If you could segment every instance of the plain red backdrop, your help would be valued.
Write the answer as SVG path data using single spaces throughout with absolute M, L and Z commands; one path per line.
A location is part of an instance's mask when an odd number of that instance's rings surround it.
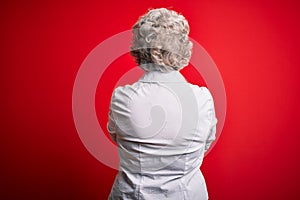
M 206 178 L 210 199 L 221 200 L 299 199 L 300 162 L 299 157 L 300 136 L 299 125 L 299 100 L 300 32 L 299 23 L 300 17 L 298 1 L 287 0 L 283 1 L 239 1 L 235 0 L 195 1 L 187 0 L 179 1 L 137 0 L 110 1 L 0 1 L 1 48 L 0 63 L 1 115 L 1 188 L 0 199 L 82 199 L 86 200 L 107 199 L 111 187 L 117 171 L 107 167 L 90 155 L 81 142 L 74 125 L 72 114 L 72 90 L 76 74 L 83 60 L 92 49 L 102 41 L 113 35 L 130 28 L 140 15 L 146 12 L 148 8 L 165 7 L 172 8 L 187 17 L 191 27 L 191 36 L 205 48 L 215 61 L 223 78 L 227 95 L 227 114 L 224 128 L 221 136 L 214 148 L 205 159 L 201 168 Z M 102 87 L 114 75 L 108 70 L 97 91 L 96 100 L 97 112 L 101 126 L 105 124 L 108 109 L 100 110 L 101 105 L 107 105 L 112 87 Z M 119 73 L 135 65 L 129 55 L 123 55 L 111 65 L 120 68 Z M 206 84 L 193 77 L 192 67 L 188 66 L 183 73 L 188 74 L 195 83 Z

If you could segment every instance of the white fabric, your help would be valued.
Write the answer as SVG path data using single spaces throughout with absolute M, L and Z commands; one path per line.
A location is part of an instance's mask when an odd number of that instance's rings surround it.
M 131 85 L 116 88 L 113 93 L 110 106 L 109 119 L 107 127 L 111 137 L 118 145 L 120 160 L 119 172 L 116 178 L 109 197 L 110 200 L 153 200 L 157 199 L 184 200 L 204 200 L 208 199 L 208 195 L 205 181 L 200 169 L 205 152 L 215 138 L 216 126 L 217 120 L 215 116 L 214 103 L 211 95 L 209 91 L 206 87 L 201 87 L 188 83 L 182 75 L 177 71 L 165 73 L 157 71 L 151 71 L 144 74 L 139 81 Z

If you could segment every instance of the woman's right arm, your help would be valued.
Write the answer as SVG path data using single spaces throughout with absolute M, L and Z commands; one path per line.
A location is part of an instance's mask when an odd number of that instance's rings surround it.
M 216 125 L 218 120 L 217 120 L 215 112 L 214 101 L 212 96 L 208 89 L 206 89 L 206 91 L 208 99 L 207 102 L 208 100 L 207 107 L 208 105 L 207 111 L 207 115 L 209 123 L 209 130 L 206 141 L 205 146 L 205 151 L 207 151 L 211 145 L 212 143 L 216 138 Z

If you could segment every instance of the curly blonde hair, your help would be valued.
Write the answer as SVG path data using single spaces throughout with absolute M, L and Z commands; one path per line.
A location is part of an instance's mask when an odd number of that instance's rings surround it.
M 165 8 L 151 9 L 149 12 L 139 18 L 139 19 L 132 28 L 133 37 L 131 43 L 130 52 L 139 66 L 146 71 L 153 71 L 158 70 L 164 72 L 179 70 L 188 65 L 191 56 L 192 42 L 188 39 L 189 29 L 189 25 L 184 16 L 172 10 L 169 10 Z

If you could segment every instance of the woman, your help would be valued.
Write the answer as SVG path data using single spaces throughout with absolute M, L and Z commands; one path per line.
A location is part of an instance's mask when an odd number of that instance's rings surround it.
M 112 200 L 133 200 L 137 199 L 150 200 L 158 199 L 183 200 L 200 200 L 209 199 L 204 178 L 200 170 L 205 151 L 208 149 L 215 137 L 217 119 L 215 115 L 213 99 L 207 87 L 200 87 L 188 83 L 178 71 L 188 64 L 191 54 L 192 44 L 188 37 L 189 29 L 188 23 L 183 16 L 171 10 L 161 8 L 151 10 L 140 18 L 133 27 L 133 36 L 130 51 L 136 62 L 146 73 L 134 84 L 116 88 L 113 93 L 110 106 L 109 119 L 107 127 L 111 137 L 118 145 L 120 160 L 119 172 L 116 178 L 109 197 Z

